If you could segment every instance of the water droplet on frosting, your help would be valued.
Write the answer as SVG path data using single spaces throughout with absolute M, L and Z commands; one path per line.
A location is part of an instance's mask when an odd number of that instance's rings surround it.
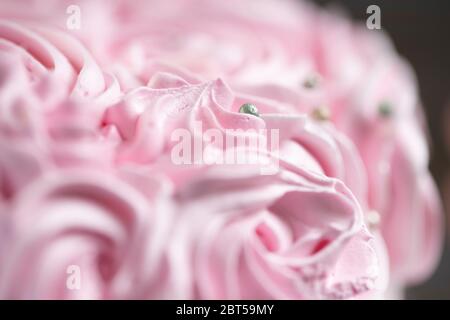
M 379 225 L 381 220 L 380 214 L 375 210 L 369 210 L 371 211 L 367 212 L 366 219 L 367 226 L 372 230 L 376 229 Z
M 239 112 L 242 113 L 251 114 L 251 115 L 259 117 L 259 113 L 258 110 L 255 105 L 254 105 L 250 103 L 245 103 L 240 107 Z
M 315 120 L 322 121 L 326 121 L 330 119 L 330 111 L 327 107 L 323 106 L 321 106 L 316 108 L 312 111 L 311 115 Z
M 383 101 L 385 102 L 380 103 L 378 107 L 378 112 L 380 116 L 384 118 L 390 118 L 393 112 L 392 106 L 389 102 Z
M 315 74 L 312 75 L 306 78 L 303 82 L 303 87 L 305 87 L 307 89 L 312 89 L 316 88 L 319 84 L 320 83 L 320 79 L 319 75 Z

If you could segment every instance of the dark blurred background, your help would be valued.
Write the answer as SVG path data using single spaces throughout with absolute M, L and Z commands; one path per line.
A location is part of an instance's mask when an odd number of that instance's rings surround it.
M 412 299 L 450 299 L 450 242 L 448 237 L 450 209 L 450 49 L 450 0 L 313 0 L 323 6 L 337 6 L 344 9 L 351 17 L 365 24 L 368 15 L 366 11 L 369 5 L 378 5 L 381 10 L 381 21 L 382 29 L 389 34 L 399 53 L 413 65 L 419 81 L 421 98 L 424 105 L 430 131 L 432 144 L 430 169 L 439 186 L 440 192 L 446 207 L 447 217 L 447 235 L 446 248 L 439 267 L 433 277 L 423 284 L 409 289 L 406 297 Z

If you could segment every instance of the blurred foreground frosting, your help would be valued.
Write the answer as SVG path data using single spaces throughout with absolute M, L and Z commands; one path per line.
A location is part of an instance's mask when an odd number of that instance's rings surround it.
M 440 255 L 442 235 L 441 204 L 428 169 L 428 148 L 424 121 L 413 72 L 382 33 L 354 25 L 341 16 L 299 1 L 85 1 L 1 1 L 0 6 L 0 298 L 29 299 L 130 299 L 134 298 L 237 299 L 380 299 L 427 278 L 433 272 Z M 231 131 L 246 139 L 250 132 L 279 130 L 277 149 L 238 149 L 234 151 L 260 157 L 279 169 L 271 174 L 261 174 L 262 164 L 226 164 L 206 161 L 180 165 L 173 162 L 173 132 L 181 129 L 191 134 L 193 144 L 200 145 L 202 154 L 214 158 L 227 153 L 227 145 L 215 145 L 195 128 L 200 123 L 204 130 L 213 129 L 230 139 Z M 81 11 L 81 30 L 68 30 L 66 7 L 77 4 Z M 81 278 L 78 289 L 68 287 L 68 267 L 79 267 Z M 259 116 L 240 112 L 240 107 L 249 102 L 257 107 Z

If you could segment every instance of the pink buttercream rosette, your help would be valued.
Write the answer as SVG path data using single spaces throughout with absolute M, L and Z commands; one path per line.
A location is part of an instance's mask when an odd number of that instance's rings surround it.
M 177 1 L 166 4 L 154 1 L 77 2 L 82 14 L 81 30 L 67 30 L 65 8 L 73 3 L 56 1 L 52 9 L 42 10 L 40 1 L 3 1 L 0 7 L 0 297 L 25 299 L 70 298 L 108 299 L 157 298 L 212 299 L 325 299 L 382 298 L 390 285 L 391 291 L 425 278 L 432 271 L 439 256 L 441 243 L 440 203 L 428 169 L 428 153 L 415 82 L 409 67 L 400 59 L 384 36 L 366 31 L 337 16 L 303 3 L 290 1 Z M 173 133 L 183 130 L 210 160 L 229 152 L 229 146 L 215 144 L 195 127 L 200 123 L 204 130 L 214 130 L 225 138 L 250 138 L 248 132 L 278 132 L 276 148 L 237 148 L 232 151 L 264 159 L 264 163 L 226 164 L 215 160 L 181 164 L 173 160 Z M 82 272 L 78 288 L 68 285 L 69 272 L 75 265 Z M 259 114 L 248 114 L 239 109 L 248 102 L 257 107 Z M 276 168 L 268 174 L 265 167 Z

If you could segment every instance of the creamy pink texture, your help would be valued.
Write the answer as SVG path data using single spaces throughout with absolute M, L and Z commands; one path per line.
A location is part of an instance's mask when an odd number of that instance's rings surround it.
M 113 42 L 106 51 L 113 57 L 122 59 L 132 72 L 135 82 L 145 82 L 154 71 L 155 62 L 178 65 L 208 80 L 219 75 L 227 80 L 231 87 L 241 92 L 273 100 L 279 106 L 289 104 L 302 113 L 311 112 L 316 108 L 325 106 L 330 112 L 330 118 L 337 128 L 349 137 L 356 146 L 363 161 L 368 181 L 367 195 L 359 198 L 371 210 L 376 210 L 381 217 L 381 229 L 390 252 L 392 278 L 396 285 L 415 283 L 427 277 L 438 261 L 442 239 L 441 204 L 428 170 L 428 154 L 415 78 L 409 66 L 395 54 L 392 46 L 384 35 L 356 27 L 337 15 L 318 11 L 306 4 L 299 5 L 289 1 L 274 6 L 272 1 L 263 1 L 260 6 L 234 1 L 222 2 L 184 1 L 176 9 L 182 11 L 188 7 L 192 13 L 181 17 L 174 11 L 167 11 L 155 18 L 155 23 L 138 24 L 136 37 L 127 36 L 132 31 L 124 25 L 115 33 L 120 41 Z M 140 21 L 138 10 L 129 9 L 127 19 Z M 283 19 L 268 13 L 272 10 L 278 10 Z M 113 15 L 112 19 L 121 25 L 121 15 Z M 422 263 L 414 263 L 420 255 Z M 357 194 L 361 188 L 352 188 Z M 308 87 L 308 83 L 313 83 L 313 88 Z
M 44 12 L 36 5 L 29 16 L 22 12 L 28 1 L 0 3 L 0 298 L 200 298 L 213 299 L 270 298 L 293 299 L 381 298 L 389 282 L 396 287 L 425 278 L 434 268 L 441 246 L 440 201 L 427 168 L 428 154 L 414 79 L 408 66 L 398 58 L 385 38 L 359 29 L 340 17 L 322 12 L 307 4 L 290 1 L 225 1 L 179 0 L 165 4 L 161 1 L 79 1 L 82 12 L 82 30 L 65 30 L 66 7 L 73 2 L 59 2 Z M 280 168 L 274 175 L 261 175 L 259 165 L 175 165 L 171 158 L 173 131 L 182 128 L 194 134 L 193 140 L 206 138 L 195 135 L 195 122 L 229 135 L 228 129 L 279 129 L 280 141 L 278 150 L 257 150 Z M 67 266 L 80 266 L 83 275 L 81 290 L 74 291 L 67 289 Z M 259 109 L 260 117 L 238 112 L 243 103 L 253 103 Z M 225 152 L 223 145 L 214 152 Z

